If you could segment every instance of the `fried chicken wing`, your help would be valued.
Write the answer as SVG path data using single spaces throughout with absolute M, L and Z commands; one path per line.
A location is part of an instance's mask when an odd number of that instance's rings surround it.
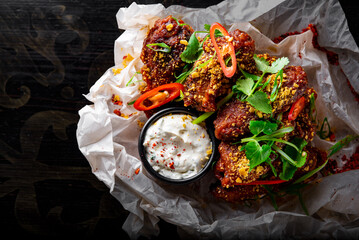
M 249 171 L 249 160 L 247 159 L 244 151 L 240 151 L 242 145 L 221 142 L 218 148 L 219 150 L 220 157 L 215 166 L 214 171 L 216 177 L 220 180 L 223 187 L 228 187 L 244 183 L 252 182 L 258 179 L 262 175 L 268 172 L 269 166 L 264 164 L 260 165 Z
M 184 22 L 181 20 L 176 21 L 172 16 L 165 17 L 167 18 L 157 20 L 154 25 L 150 30 L 144 41 L 142 51 L 140 57 L 144 65 L 141 69 L 142 76 L 147 85 L 144 91 L 147 91 L 164 84 L 175 82 L 175 74 L 179 75 L 182 71 L 186 63 L 181 60 L 180 55 L 184 50 L 189 39 L 193 32 L 193 29 L 188 25 L 180 25 Z M 155 43 L 164 43 L 170 47 L 171 49 L 169 53 L 153 50 L 146 45 Z M 150 46 L 155 50 L 162 49 L 158 46 Z
M 258 118 L 253 109 L 247 102 L 243 102 L 236 98 L 234 98 L 223 107 L 219 109 L 217 117 L 214 121 L 215 130 L 215 134 L 216 138 L 225 141 L 230 141 L 238 139 L 239 136 L 242 136 L 248 132 L 249 132 L 249 122 Z
M 215 130 L 215 134 L 218 139 L 224 141 L 234 141 L 245 134 L 249 133 L 249 123 L 251 120 L 262 119 L 267 119 L 271 115 L 261 113 L 255 109 L 246 102 L 243 102 L 237 99 L 232 99 L 232 101 L 226 104 L 219 109 L 217 116 L 214 122 Z M 292 104 L 297 101 L 300 97 L 305 96 L 307 99 L 308 104 L 310 93 L 315 92 L 313 89 L 308 90 L 308 83 L 306 74 L 301 66 L 290 66 L 284 69 L 283 80 L 282 86 L 279 89 L 277 98 L 272 104 L 272 111 L 274 116 L 278 114 L 289 110 Z M 270 79 L 269 84 L 262 90 L 270 96 L 274 83 L 275 73 L 264 78 L 263 82 L 266 82 L 268 78 Z M 280 78 L 278 78 L 277 80 L 279 85 Z
M 218 57 L 215 53 L 214 47 L 210 39 L 206 39 L 203 45 L 203 53 L 199 59 L 194 64 L 195 71 L 189 76 L 184 84 L 185 85 L 184 100 L 184 105 L 193 107 L 200 111 L 208 112 L 217 110 L 216 104 L 219 98 L 229 93 L 233 84 L 239 75 L 239 71 L 231 78 L 225 77 L 222 69 L 218 60 Z M 229 33 L 229 35 L 234 38 L 232 42 L 236 53 L 238 52 L 237 61 L 247 72 L 253 72 L 256 70 L 253 58 L 254 51 L 255 49 L 254 42 L 248 34 L 237 29 Z M 223 47 L 228 44 L 224 37 L 219 37 L 216 39 L 218 46 Z
M 237 203 L 241 202 L 245 200 L 256 199 L 267 194 L 267 191 L 260 185 L 245 185 L 230 187 L 226 188 L 218 184 L 213 186 L 212 187 L 212 193 L 216 198 L 225 200 L 226 201 L 232 203 Z

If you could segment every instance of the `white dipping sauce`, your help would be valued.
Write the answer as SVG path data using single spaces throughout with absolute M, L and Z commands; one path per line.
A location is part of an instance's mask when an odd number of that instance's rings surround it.
M 183 114 L 170 114 L 159 119 L 147 129 L 146 135 L 143 144 L 145 148 L 146 158 L 155 171 L 168 178 L 175 179 L 185 179 L 197 174 L 205 165 L 207 163 L 212 152 L 212 147 L 210 138 L 205 128 L 199 125 L 190 123 L 194 119 L 191 115 Z

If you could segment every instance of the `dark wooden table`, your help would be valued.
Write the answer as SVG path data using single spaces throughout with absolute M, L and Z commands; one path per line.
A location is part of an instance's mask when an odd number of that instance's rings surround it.
M 129 6 L 133 1 L 115 0 L 47 0 L 23 1 L 3 0 L 0 4 L 0 122 L 0 227 L 2 236 L 21 237 L 79 237 L 83 238 L 98 237 L 114 237 L 122 239 L 128 238 L 122 227 L 128 213 L 115 198 L 110 195 L 108 188 L 93 175 L 87 161 L 78 149 L 75 133 L 79 117 L 78 110 L 88 103 L 83 96 L 100 76 L 110 67 L 114 65 L 113 58 L 114 41 L 122 33 L 117 27 L 115 15 L 120 7 Z M 357 43 L 359 39 L 359 5 L 350 5 L 351 1 L 340 1 L 347 17 L 350 29 Z M 221 2 L 217 0 L 188 0 L 184 1 L 174 0 L 165 0 L 160 2 L 166 6 L 177 4 L 192 7 L 205 7 Z M 159 237 L 164 239 L 177 238 L 176 227 L 160 220 L 161 233 Z M 157 1 L 143 0 L 136 3 L 154 3 Z

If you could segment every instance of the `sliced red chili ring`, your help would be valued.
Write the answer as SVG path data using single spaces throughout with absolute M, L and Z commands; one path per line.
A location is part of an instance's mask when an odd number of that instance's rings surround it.
M 293 104 L 291 107 L 288 117 L 288 121 L 289 120 L 291 121 L 296 119 L 296 118 L 303 109 L 304 109 L 305 105 L 305 97 L 303 96 L 294 103 Z
M 233 76 L 235 73 L 237 64 L 235 51 L 233 43 L 232 44 L 233 39 L 229 34 L 227 30 L 220 24 L 216 22 L 211 25 L 210 30 L 210 35 L 212 43 L 213 44 L 217 54 L 220 64 L 225 76 L 229 78 Z M 222 33 L 228 44 L 225 45 L 220 49 L 216 41 L 215 34 L 216 29 L 217 30 L 218 30 Z M 226 65 L 224 57 L 228 54 L 230 54 L 231 58 L 232 65 L 228 68 Z
M 182 84 L 178 83 L 172 83 L 168 84 L 165 84 L 155 88 L 143 94 L 136 100 L 134 104 L 134 108 L 140 111 L 150 110 L 156 108 L 165 104 L 169 102 L 179 96 L 181 91 L 184 91 L 184 87 Z

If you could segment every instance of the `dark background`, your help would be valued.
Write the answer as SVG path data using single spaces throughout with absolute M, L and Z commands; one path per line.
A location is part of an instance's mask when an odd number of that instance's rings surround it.
M 122 32 L 118 29 L 115 16 L 119 8 L 128 6 L 134 1 L 114 0 L 70 0 L 24 1 L 2 0 L 0 4 L 0 171 L 0 227 L 2 236 L 21 237 L 62 237 L 78 237 L 82 238 L 103 237 L 115 237 L 119 239 L 128 239 L 127 235 L 121 228 L 128 214 L 117 200 L 109 194 L 109 189 L 92 174 L 89 164 L 79 150 L 75 134 L 78 120 L 78 111 L 88 103 L 83 96 L 93 84 L 106 70 L 114 65 L 114 42 Z M 350 1 L 340 1 L 347 18 L 350 30 L 358 45 L 359 37 L 359 6 Z M 176 4 L 192 7 L 206 7 L 221 2 L 217 0 L 188 0 L 184 1 L 174 0 L 154 1 L 146 0 L 135 2 L 147 4 L 161 2 L 165 7 Z M 176 227 L 160 220 L 161 239 L 177 239 Z

